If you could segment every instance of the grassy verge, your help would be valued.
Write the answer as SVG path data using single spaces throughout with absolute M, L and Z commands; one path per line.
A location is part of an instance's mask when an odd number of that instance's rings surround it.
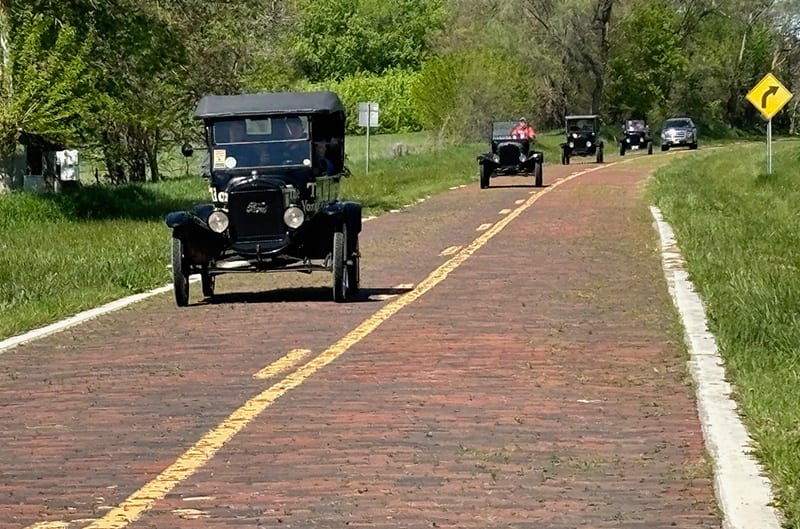
M 0 314 L 0 339 L 12 336 L 115 299 L 163 285 L 171 281 L 168 269 L 170 233 L 163 220 L 166 213 L 208 200 L 206 180 L 197 177 L 123 186 L 90 185 L 73 194 L 41 195 L 14 193 L 0 196 Z M 452 186 L 477 180 L 476 154 L 486 149 L 481 144 L 442 148 L 434 153 L 431 147 L 423 154 L 373 160 L 368 177 L 360 167 L 353 167 L 353 175 L 343 181 L 342 193 L 345 197 L 363 202 L 368 216 L 411 204 L 420 198 L 446 190 Z
M 680 159 L 659 171 L 650 184 L 649 193 L 674 228 L 693 281 L 706 303 L 712 331 L 718 339 L 743 417 L 755 442 L 755 453 L 765 466 L 777 494 L 777 505 L 784 513 L 789 527 L 800 527 L 800 357 L 800 177 L 800 142 L 776 143 L 773 175 L 766 176 L 765 145 L 759 144 L 708 152 Z

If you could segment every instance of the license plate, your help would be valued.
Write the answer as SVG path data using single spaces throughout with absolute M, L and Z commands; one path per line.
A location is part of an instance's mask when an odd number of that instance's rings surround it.
M 639 146 L 637 145 L 633 146 L 632 145 L 632 150 L 638 150 L 639 148 Z

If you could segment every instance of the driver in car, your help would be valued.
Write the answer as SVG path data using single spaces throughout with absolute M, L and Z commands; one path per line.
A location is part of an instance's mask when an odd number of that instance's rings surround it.
M 528 139 L 532 140 L 535 139 L 536 135 L 533 127 L 528 124 L 525 117 L 521 117 L 517 125 L 512 129 L 511 134 L 512 139 Z

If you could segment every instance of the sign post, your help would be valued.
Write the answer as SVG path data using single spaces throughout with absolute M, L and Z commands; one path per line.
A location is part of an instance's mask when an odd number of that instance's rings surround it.
M 767 121 L 767 174 L 772 175 L 772 118 L 792 99 L 793 94 L 787 90 L 779 80 L 769 72 L 750 90 L 746 97 L 749 102 L 758 110 Z
M 359 104 L 359 126 L 366 127 L 366 174 L 369 173 L 370 146 L 370 128 L 379 126 L 379 107 L 378 103 L 372 102 L 363 102 Z

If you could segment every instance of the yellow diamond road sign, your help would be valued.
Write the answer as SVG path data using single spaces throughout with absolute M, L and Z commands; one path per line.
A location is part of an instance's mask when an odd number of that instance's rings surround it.
M 784 105 L 790 101 L 793 96 L 776 77 L 768 72 L 750 91 L 746 97 L 762 114 L 766 119 L 770 119 L 782 109 Z

